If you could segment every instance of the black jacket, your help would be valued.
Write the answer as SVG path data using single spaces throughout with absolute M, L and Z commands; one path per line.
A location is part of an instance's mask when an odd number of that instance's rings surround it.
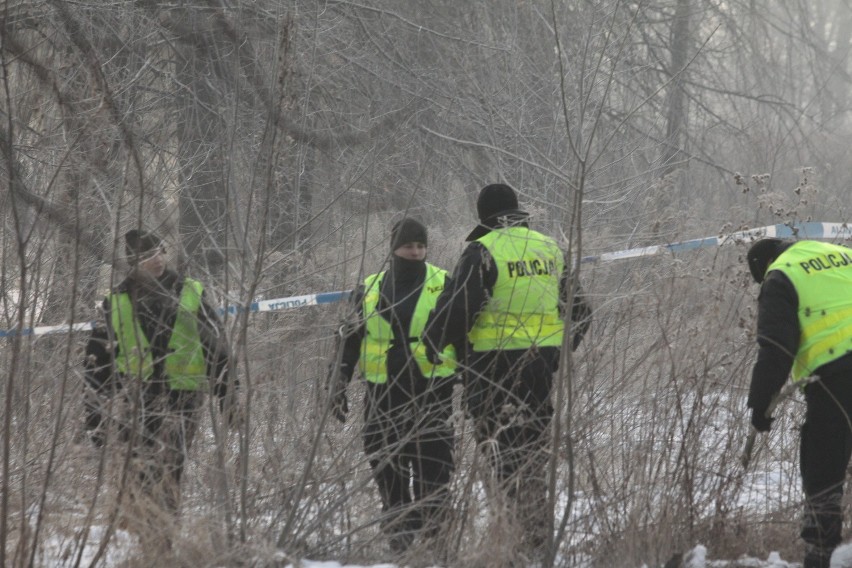
M 466 341 L 467 334 L 472 328 L 478 314 L 485 306 L 492 294 L 498 275 L 498 269 L 486 247 L 478 242 L 471 242 L 463 252 L 451 277 L 451 285 L 447 286 L 438 299 L 436 307 L 427 324 L 424 339 L 439 351 L 448 345 Z M 576 283 L 571 308 L 571 319 L 574 325 L 571 348 L 576 349 L 586 332 L 591 322 L 591 311 L 585 300 L 581 287 Z M 560 291 L 563 302 L 560 311 L 567 302 L 571 275 L 567 267 L 560 278 Z M 520 226 L 527 226 L 522 221 Z
M 759 347 L 757 359 L 753 369 L 747 405 L 762 414 L 785 383 L 790 373 L 799 346 L 800 330 L 798 314 L 798 296 L 792 283 L 782 271 L 774 270 L 769 273 L 761 286 L 758 299 L 757 339 Z M 814 374 L 823 377 L 843 372 L 852 373 L 852 355 L 846 355 L 817 369 Z
M 412 356 L 408 334 L 414 312 L 426 275 L 426 261 L 410 261 L 393 256 L 380 284 L 380 298 L 377 313 L 390 324 L 394 336 L 387 354 L 388 382 L 383 384 L 367 383 L 367 413 L 376 408 L 386 411 L 403 406 L 420 397 L 428 388 L 436 386 L 435 382 L 448 382 L 424 377 Z M 357 367 L 366 330 L 363 308 L 364 286 L 360 285 L 351 298 L 357 317 L 344 327 L 341 363 L 338 380 L 349 383 Z M 445 281 L 445 289 L 452 284 L 449 277 Z
M 178 304 L 185 278 L 168 269 L 161 277 L 155 280 L 147 280 L 131 274 L 114 289 L 114 293 L 129 293 L 142 330 L 151 346 L 154 363 L 154 374 L 145 386 L 149 395 L 153 395 L 171 390 L 164 372 L 164 359 L 176 317 Z M 84 375 L 88 387 L 98 395 L 108 396 L 122 388 L 122 377 L 113 376 L 114 358 L 118 353 L 118 344 L 112 340 L 115 336 L 111 324 L 111 303 L 108 297 L 103 302 L 104 324 L 93 330 L 85 348 Z M 230 386 L 235 387 L 237 382 L 229 368 L 230 353 L 223 326 L 216 312 L 207 302 L 203 293 L 198 317 L 199 332 L 207 363 L 208 375 L 211 379 L 213 392 L 223 400 Z M 96 405 L 87 403 L 86 429 L 96 429 L 103 417 Z

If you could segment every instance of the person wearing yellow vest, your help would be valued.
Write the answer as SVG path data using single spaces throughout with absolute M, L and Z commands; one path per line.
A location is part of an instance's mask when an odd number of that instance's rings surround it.
M 429 362 L 419 337 L 438 296 L 447 284 L 447 272 L 427 262 L 427 228 L 414 218 L 404 218 L 393 226 L 391 233 L 391 254 L 388 270 L 368 276 L 353 296 L 357 319 L 345 327 L 339 368 L 331 372 L 332 409 L 337 419 L 344 423 L 348 409 L 346 388 L 355 372 L 365 381 L 363 443 L 382 502 L 382 526 L 389 538 L 392 550 L 400 554 L 409 548 L 417 534 L 423 534 L 435 548 L 448 507 L 448 486 L 454 467 L 454 433 L 450 421 L 456 356 L 452 347 L 443 350 L 444 359 L 436 365 Z
M 754 280 L 761 285 L 758 301 L 757 333 L 758 355 L 753 368 L 747 406 L 752 410 L 751 423 L 758 432 L 770 431 L 773 419 L 766 411 L 790 374 L 795 384 L 801 385 L 806 402 L 806 413 L 800 436 L 800 468 L 805 496 L 805 507 L 801 536 L 805 543 L 804 568 L 828 568 L 833 550 L 841 543 L 843 485 L 852 450 L 852 272 L 852 249 L 840 245 L 808 240 L 796 242 L 767 237 L 752 245 L 747 254 L 747 262 Z
M 491 184 L 481 190 L 476 203 L 480 223 L 466 239 L 470 241 L 453 271 L 452 284 L 440 295 L 423 337 L 428 356 L 434 363 L 443 359 L 439 352 L 446 346 L 467 339 L 472 348 L 463 361 L 466 409 L 474 421 L 477 440 L 488 455 L 502 490 L 495 493 L 512 507 L 520 528 L 518 553 L 540 558 L 552 533 L 552 512 L 547 511 L 547 487 L 545 477 L 552 411 L 551 393 L 565 331 L 562 315 L 570 301 L 571 333 L 569 344 L 576 349 L 590 324 L 590 310 L 564 262 L 562 250 L 552 238 L 529 228 L 527 213 L 519 209 L 516 192 L 506 184 Z
M 220 399 L 220 408 L 234 426 L 239 415 L 234 393 L 236 385 L 229 368 L 229 349 L 223 327 L 216 313 L 207 303 L 203 285 L 197 280 L 182 277 L 168 268 L 162 239 L 153 233 L 131 230 L 124 236 L 131 272 L 103 301 L 104 326 L 94 330 L 86 348 L 85 377 L 88 388 L 86 426 L 94 445 L 105 447 L 110 442 L 105 403 L 92 403 L 121 391 L 125 396 L 130 416 L 122 417 L 119 425 L 121 441 L 134 444 L 133 463 L 137 473 L 137 495 L 165 512 L 177 513 L 180 501 L 180 483 L 187 452 L 192 443 L 205 393 L 212 392 Z

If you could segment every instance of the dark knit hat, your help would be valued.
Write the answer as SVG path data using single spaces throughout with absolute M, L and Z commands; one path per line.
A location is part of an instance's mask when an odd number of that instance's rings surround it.
M 394 224 L 391 231 L 391 251 L 395 250 L 401 246 L 408 243 L 417 242 L 427 245 L 428 232 L 426 227 L 421 223 L 415 219 L 406 217 Z
M 133 229 L 125 233 L 125 247 L 127 256 L 144 256 L 155 251 L 163 246 L 162 239 L 154 233 Z
M 768 268 L 785 250 L 794 244 L 793 242 L 777 238 L 764 238 L 753 244 L 748 251 L 747 256 L 747 262 L 753 279 L 758 283 L 762 283 L 765 277 Z
M 527 216 L 527 213 L 519 209 L 519 205 L 516 193 L 511 187 L 505 184 L 491 184 L 486 186 L 480 191 L 477 201 L 477 212 L 480 223 L 467 237 L 466 241 L 473 241 L 487 234 L 496 224 L 496 219 L 505 216 Z

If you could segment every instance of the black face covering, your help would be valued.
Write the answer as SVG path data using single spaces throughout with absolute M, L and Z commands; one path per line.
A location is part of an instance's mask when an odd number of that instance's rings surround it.
M 390 397 L 385 403 L 393 405 L 400 403 L 394 397 L 401 396 L 406 400 L 411 396 L 418 381 L 422 384 L 426 384 L 411 354 L 409 331 L 426 273 L 426 260 L 409 260 L 392 254 L 389 267 L 383 279 L 381 286 L 379 306 L 379 315 L 390 323 L 393 335 L 390 348 L 387 353 L 387 372 L 394 378 L 387 384 L 391 387 L 386 395 Z
M 411 260 L 403 258 L 393 254 L 391 258 L 389 274 L 397 283 L 406 283 L 414 281 L 421 278 L 425 273 L 426 267 L 426 260 Z

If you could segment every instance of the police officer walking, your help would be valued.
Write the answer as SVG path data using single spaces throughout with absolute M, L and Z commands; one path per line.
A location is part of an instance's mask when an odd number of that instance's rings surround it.
M 484 448 L 490 448 L 492 466 L 501 490 L 498 494 L 508 499 L 523 532 L 521 543 L 530 554 L 541 555 L 549 540 L 552 528 L 552 511 L 547 511 L 547 487 L 545 477 L 550 426 L 554 410 L 551 401 L 553 375 L 557 370 L 565 327 L 562 317 L 570 283 L 569 271 L 560 248 L 552 238 L 528 228 L 528 214 L 519 209 L 515 191 L 506 184 L 492 184 L 483 188 L 478 196 L 477 209 L 480 222 L 467 238 L 470 243 L 464 251 L 452 275 L 452 286 L 444 290 L 428 323 L 424 338 L 432 362 L 441 360 L 439 353 L 445 346 L 468 339 L 472 350 L 462 365 L 465 370 L 465 396 L 467 409 L 474 421 L 477 438 Z M 570 315 L 576 325 L 573 330 L 572 347 L 576 348 L 589 325 L 590 311 L 576 285 Z
M 237 382 L 230 378 L 228 344 L 221 322 L 206 300 L 204 286 L 198 280 L 180 276 L 168 267 L 162 240 L 154 233 L 132 230 L 125 234 L 126 250 L 132 271 L 103 301 L 104 326 L 94 331 L 86 347 L 85 376 L 88 386 L 86 427 L 94 444 L 102 447 L 108 438 L 107 398 L 119 391 L 123 392 L 127 416 L 118 416 L 122 441 L 133 443 L 133 465 L 136 476 L 133 491 L 137 505 L 172 514 L 177 513 L 180 505 L 180 484 L 186 458 L 198 426 L 199 412 L 206 392 L 211 390 L 220 398 L 220 407 L 232 419 L 239 415 L 233 392 Z M 159 518 L 141 529 L 157 529 Z
M 356 370 L 366 382 L 363 437 L 364 446 L 382 502 L 382 527 L 389 536 L 392 550 L 400 554 L 408 549 L 417 533 L 435 537 L 446 514 L 449 497 L 447 486 L 454 468 L 453 452 L 454 434 L 450 423 L 455 355 L 452 346 L 442 351 L 443 360 L 435 365 L 428 361 L 420 337 L 429 314 L 447 281 L 447 272 L 427 262 L 427 228 L 415 219 L 404 218 L 393 226 L 390 242 L 391 256 L 388 270 L 368 276 L 353 296 L 359 317 L 343 329 L 344 340 L 340 368 L 331 372 L 332 408 L 339 421 L 344 422 L 348 411 L 346 388 Z
M 800 436 L 800 468 L 805 496 L 805 506 L 801 536 L 805 543 L 804 568 L 829 568 L 832 551 L 841 543 L 843 485 L 852 450 L 852 273 L 852 249 L 838 245 L 808 240 L 794 242 L 768 237 L 752 245 L 747 254 L 749 269 L 755 281 L 761 285 L 758 301 L 757 339 L 759 346 L 758 357 L 754 366 L 747 405 L 752 411 L 751 422 L 757 431 L 768 432 L 774 419 L 766 414 L 771 401 L 781 389 L 792 370 L 792 380 L 803 388 L 806 404 L 806 413 Z

